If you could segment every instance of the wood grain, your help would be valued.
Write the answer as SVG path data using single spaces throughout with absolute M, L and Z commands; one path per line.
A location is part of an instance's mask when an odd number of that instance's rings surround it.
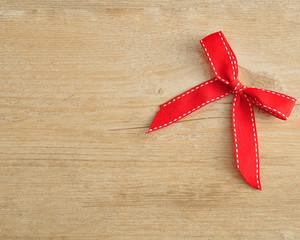
M 0 207 L 0 239 L 80 239 L 89 240 L 98 239 L 121 240 L 134 239 L 280 239 L 293 240 L 300 239 L 300 109 L 297 103 L 289 121 L 281 121 L 257 109 L 256 113 L 261 161 L 262 191 L 254 190 L 247 185 L 235 167 L 230 113 L 232 96 L 211 104 L 169 127 L 148 135 L 144 134 L 152 121 L 160 104 L 213 76 L 199 42 L 202 37 L 222 29 L 239 60 L 240 80 L 249 86 L 263 87 L 300 98 L 300 1 L 292 1 L 194 1 L 135 1 L 131 0 L 121 1 L 57 1 L 7 0 L 0 3 Z

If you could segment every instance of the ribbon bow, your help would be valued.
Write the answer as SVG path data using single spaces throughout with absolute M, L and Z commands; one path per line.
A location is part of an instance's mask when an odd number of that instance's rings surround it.
M 228 43 L 221 30 L 206 37 L 200 41 L 214 73 L 216 77 L 200 84 L 168 101 L 160 106 L 161 108 L 152 123 L 150 128 L 147 133 L 166 127 L 208 104 L 224 97 L 230 93 L 234 94 L 232 106 L 232 122 L 234 141 L 236 166 L 249 185 L 257 189 L 261 189 L 259 164 L 259 159 L 258 144 L 253 105 L 258 107 L 278 118 L 283 120 L 287 120 L 295 104 L 296 99 L 287 95 L 272 91 L 244 86 L 238 79 L 238 66 L 236 57 Z

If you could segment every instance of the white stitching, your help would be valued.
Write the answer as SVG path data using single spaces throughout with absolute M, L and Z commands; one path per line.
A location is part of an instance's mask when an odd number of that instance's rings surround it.
M 259 170 L 258 153 L 258 149 L 256 133 L 255 120 L 254 121 L 253 107 L 248 98 L 245 93 L 244 95 L 245 97 L 249 105 L 249 106 L 251 113 L 252 128 L 253 132 L 255 148 L 255 152 L 256 168 L 256 180 L 257 186 L 259 189 L 261 188 L 259 178 Z
M 238 82 L 234 89 L 235 92 L 236 90 L 240 84 L 240 82 Z
M 238 149 L 237 138 L 236 129 L 235 110 L 236 100 L 237 94 L 234 94 L 234 96 L 232 108 L 232 115 L 234 136 L 235 149 L 236 163 L 237 168 L 239 169 L 239 164 Z
M 264 105 L 258 102 L 259 101 L 253 101 L 252 99 L 253 105 L 254 103 L 257 107 L 261 108 L 268 113 L 278 118 L 285 120 L 289 119 L 288 118 L 286 115 L 275 109 L 272 109 L 268 107 L 265 106 L 267 105 Z M 274 111 L 278 113 L 279 114 L 277 114 L 271 111 Z M 270 109 L 272 110 L 269 110 Z
M 219 32 L 219 35 L 222 41 L 224 46 L 225 46 L 225 48 L 230 60 L 231 60 L 230 52 L 229 52 L 227 47 L 226 46 L 225 42 L 221 34 L 221 32 Z M 230 64 L 232 65 L 233 73 L 233 77 L 235 81 L 236 77 L 235 67 L 232 61 L 230 61 Z M 235 58 L 233 56 L 232 54 L 232 58 Z
M 165 127 L 181 119 L 181 118 L 186 116 L 202 107 L 208 104 L 226 96 L 232 92 L 230 91 L 218 97 L 218 99 L 216 98 L 214 98 L 201 104 L 202 105 L 199 105 L 195 108 L 194 108 L 191 110 L 176 118 L 168 123 L 163 124 L 162 128 L 163 127 Z M 154 130 L 156 130 L 159 128 L 155 127 L 151 129 L 150 128 L 148 132 L 150 132 Z
M 197 90 L 205 85 L 212 83 L 214 83 L 212 82 L 219 80 L 216 78 L 214 79 L 209 81 L 209 80 L 203 83 L 198 85 L 195 87 L 185 92 L 178 96 L 177 96 L 169 101 L 162 105 L 161 107 L 166 107 L 167 105 L 172 103 L 173 102 L 174 102 L 179 99 L 187 95 L 191 92 L 197 92 L 194 90 Z
M 247 86 L 243 86 L 243 88 L 242 88 L 238 91 L 243 91 L 246 87 L 247 89 Z
M 238 69 L 237 62 L 234 56 L 234 54 L 231 50 L 231 54 L 234 64 L 234 66 L 237 72 L 238 72 Z M 231 64 L 233 64 L 232 61 Z
M 203 47 L 204 50 L 206 54 L 210 64 L 217 78 L 221 81 L 227 84 L 228 84 L 230 83 L 217 74 L 219 73 L 217 73 L 211 58 L 209 56 L 209 52 L 208 54 L 207 48 L 206 48 L 204 43 L 202 39 L 200 42 Z
M 238 75 L 238 70 L 237 61 L 232 50 L 230 52 L 229 59 L 232 60 L 233 60 L 233 62 L 231 60 L 231 64 L 234 65 L 234 66 L 236 70 L 237 74 L 235 75 Z M 219 36 L 220 34 L 222 32 L 219 32 Z M 234 64 L 232 63 L 234 62 Z M 227 53 L 228 55 L 228 52 Z
M 278 110 L 274 108 L 268 107 L 265 105 L 261 103 L 254 97 L 254 98 L 253 100 L 250 96 L 250 100 L 251 100 L 253 104 L 262 109 L 268 113 L 274 116 L 283 120 L 287 120 L 289 118 L 283 113 L 282 113 Z M 274 113 L 275 112 L 277 113 Z
M 275 95 L 283 97 L 289 99 L 293 101 L 296 101 L 296 99 L 292 97 L 290 97 L 286 95 L 276 92 L 264 89 L 256 88 L 252 88 L 254 89 L 261 90 Z

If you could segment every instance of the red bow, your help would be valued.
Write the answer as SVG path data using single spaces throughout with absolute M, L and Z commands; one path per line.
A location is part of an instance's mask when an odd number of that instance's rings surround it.
M 216 77 L 201 84 L 179 95 L 160 106 L 161 108 L 153 121 L 148 133 L 162 128 L 168 126 L 195 111 L 210 103 L 220 99 L 232 92 L 234 95 L 232 106 L 232 122 L 235 150 L 236 166 L 250 186 L 261 190 L 259 166 L 259 158 L 257 136 L 253 106 L 254 105 L 282 120 L 287 120 L 295 104 L 296 99 L 280 93 L 263 89 L 253 88 L 249 88 L 243 85 L 238 79 L 238 66 L 236 57 L 228 43 L 222 32 L 217 32 L 206 37 L 200 41 Z

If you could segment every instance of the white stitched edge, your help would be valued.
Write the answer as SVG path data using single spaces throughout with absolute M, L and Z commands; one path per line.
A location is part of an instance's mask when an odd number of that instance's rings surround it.
M 254 140 L 255 148 L 255 156 L 256 164 L 255 162 L 256 170 L 256 174 L 255 172 L 256 178 L 257 187 L 260 189 L 261 188 L 259 178 L 259 166 L 258 153 L 258 149 L 257 138 L 255 122 L 254 118 L 254 114 L 253 107 L 248 98 L 246 94 L 244 94 L 245 97 L 248 103 L 251 114 L 252 127 Z
M 237 94 L 234 94 L 232 109 L 232 114 L 233 128 L 234 140 L 235 150 L 236 162 L 236 166 L 239 170 L 239 161 L 238 148 L 237 137 L 236 128 L 235 111 L 236 100 Z
M 234 66 L 236 70 L 236 75 L 238 75 L 237 71 L 238 72 L 237 60 L 236 62 L 236 60 L 233 52 L 231 50 L 231 55 L 233 62 L 231 60 L 231 64 L 234 65 Z
M 221 98 L 225 97 L 226 96 L 232 92 L 230 91 L 226 93 L 221 95 L 221 96 L 214 98 L 199 105 L 195 108 L 192 109 L 176 118 L 168 123 L 163 124 L 158 127 L 154 127 L 148 130 L 148 132 L 150 132 L 154 130 L 161 129 L 159 128 L 165 127 L 181 119 L 181 118 L 186 116 L 199 109 L 200 108 L 201 108 L 209 103 L 213 102 L 220 99 Z
M 233 70 L 233 77 L 235 81 L 236 78 L 236 70 L 234 65 L 232 61 L 231 60 L 231 56 L 234 60 L 234 56 L 232 54 L 230 57 L 230 53 L 221 34 L 221 32 L 219 32 L 219 35 L 222 41 L 224 46 L 225 46 L 225 49 L 228 55 L 230 62 L 231 65 Z
M 172 103 L 173 102 L 174 102 L 179 99 L 189 94 L 191 93 L 189 92 L 197 92 L 194 90 L 197 90 L 202 87 L 211 83 L 214 83 L 212 82 L 219 80 L 216 78 L 212 79 L 214 80 L 209 80 L 200 84 L 193 88 L 179 95 L 162 105 L 162 107 L 166 107 L 167 105 Z
M 234 89 L 235 92 L 237 88 L 240 84 L 240 82 L 238 82 Z
M 268 113 L 274 116 L 283 120 L 287 120 L 289 118 L 284 114 L 282 113 L 278 110 L 274 108 L 269 107 L 261 103 L 255 98 L 254 97 L 254 101 L 250 96 L 250 100 L 251 100 L 253 104 L 262 109 Z
M 206 49 L 204 42 L 203 44 L 203 40 L 200 41 L 200 42 L 203 47 L 204 50 L 206 54 L 210 64 L 213 70 L 213 71 L 218 79 L 223 82 L 227 84 L 228 84 L 230 83 L 217 74 L 219 73 L 217 73 L 211 58 L 208 56 L 210 56 L 207 50 L 207 47 Z
M 261 90 L 272 94 L 275 95 L 283 97 L 293 101 L 296 101 L 296 99 L 292 97 L 288 96 L 287 95 L 272 91 L 264 89 L 258 88 L 252 88 L 254 89 Z

